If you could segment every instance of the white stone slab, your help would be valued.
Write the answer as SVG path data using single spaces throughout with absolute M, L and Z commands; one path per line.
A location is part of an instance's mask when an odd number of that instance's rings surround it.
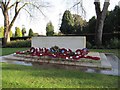
M 108 69 L 112 69 L 112 65 L 110 63 L 107 59 L 107 58 L 104 53 L 92 52 L 91 51 L 88 55 L 96 56 L 101 58 L 101 60 L 100 61 L 96 61 L 92 60 L 92 62 L 87 62 L 89 61 L 89 59 L 84 59 L 87 60 L 88 60 L 88 61 L 81 62 L 81 59 L 79 62 L 75 62 L 61 61 L 60 62 L 55 60 L 53 60 L 51 58 L 50 62 L 50 63 L 59 64 L 73 65 L 86 67 L 91 68 L 91 67 L 94 68 L 101 68 Z M 14 56 L 14 54 L 6 56 L 3 56 L 3 60 L 6 59 L 10 60 L 11 63 L 13 59 L 14 60 L 19 61 L 24 61 L 39 62 L 46 62 L 47 64 L 48 60 L 47 59 L 41 60 L 39 59 L 38 61 L 38 59 L 34 57 L 35 58 L 27 58 L 20 56 L 22 57 L 16 56 L 18 57 Z M 52 63 L 51 61 L 52 60 Z
M 100 53 L 101 61 L 101 67 L 103 68 L 107 68 L 112 69 L 112 65 L 110 63 L 107 59 L 107 58 L 104 53 Z
M 84 36 L 61 36 L 59 37 L 32 37 L 32 47 L 44 47 L 49 48 L 56 45 L 57 46 L 61 48 L 69 48 L 74 51 L 79 48 L 80 49 L 86 48 L 86 37 Z

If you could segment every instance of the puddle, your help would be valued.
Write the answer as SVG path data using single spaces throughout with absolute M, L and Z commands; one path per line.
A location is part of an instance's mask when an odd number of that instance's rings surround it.
M 17 64 L 21 65 L 30 66 L 41 68 L 46 68 L 44 69 L 51 68 L 64 69 L 73 70 L 77 70 L 90 73 L 97 73 L 101 74 L 114 75 L 118 75 L 118 70 L 114 70 L 112 67 L 112 70 L 109 70 L 97 68 L 90 68 L 86 67 L 74 66 L 66 65 L 54 64 L 48 63 L 50 64 L 47 63 L 33 62 L 20 61 L 12 60 L 6 60 L 1 58 L 3 57 L 0 57 L 0 62 L 4 62 L 12 64 Z

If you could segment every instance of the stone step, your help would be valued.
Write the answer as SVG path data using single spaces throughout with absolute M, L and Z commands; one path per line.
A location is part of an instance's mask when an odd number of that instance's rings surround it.
M 80 60 L 80 62 L 76 62 L 76 65 L 74 62 L 70 62 L 69 61 L 69 65 L 72 65 L 82 66 L 89 67 L 97 68 L 106 69 L 112 69 L 112 65 L 110 63 L 107 59 L 107 58 L 104 53 L 92 52 L 90 52 L 89 55 L 91 56 L 95 56 L 100 57 L 101 60 L 99 61 L 98 62 L 93 60 L 92 63 L 86 62 L 83 62 L 83 64 Z M 39 61 L 35 59 L 35 60 L 32 58 L 16 57 L 12 55 L 7 55 L 9 56 L 5 56 L 4 59 L 14 60 L 23 61 L 35 61 L 33 62 L 38 61 L 38 62 L 41 61 L 43 60 L 40 60 Z M 62 62 L 61 61 L 61 65 L 63 63 L 64 64 L 68 64 L 66 61 L 66 63 Z M 50 63 L 57 63 L 54 61 L 52 62 L 51 60 Z M 44 61 L 48 62 L 49 61 L 45 60 Z M 84 61 L 84 59 L 82 60 Z
M 111 64 L 104 53 L 100 53 L 101 61 L 101 68 L 105 68 L 112 69 L 112 65 Z

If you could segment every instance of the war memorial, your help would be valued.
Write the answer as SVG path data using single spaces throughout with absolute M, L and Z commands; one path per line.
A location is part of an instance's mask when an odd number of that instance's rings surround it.
M 9 55 L 6 57 L 4 58 L 8 59 L 20 61 L 30 62 L 34 62 L 43 64 L 45 63 L 49 64 L 62 65 L 70 66 L 85 67 L 92 68 L 107 69 L 111 70 L 112 69 L 112 65 L 110 63 L 107 59 L 106 55 L 103 53 L 93 52 L 89 51 L 86 47 L 86 37 L 82 36 L 74 36 L 76 37 L 70 36 L 64 36 L 60 37 L 62 36 L 58 37 L 33 37 L 31 42 L 32 44 L 30 49 L 25 51 L 17 51 L 13 54 Z

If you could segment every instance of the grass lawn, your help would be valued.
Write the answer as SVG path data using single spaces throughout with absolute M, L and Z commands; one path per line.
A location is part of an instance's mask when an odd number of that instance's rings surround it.
M 29 66 L 16 65 L 12 64 L 2 63 L 2 87 L 5 88 L 108 88 L 117 88 L 118 86 L 118 77 L 116 76 L 111 76 L 99 74 L 91 73 L 85 73 L 80 71 L 74 70 L 73 72 L 73 70 L 55 69 L 50 69 L 52 68 L 45 69 Z
M 98 52 L 105 53 L 112 53 L 118 57 L 120 58 L 120 49 L 90 49 L 90 51 Z
M 2 49 L 2 54 L 0 55 L 8 55 L 16 52 L 17 51 L 21 51 L 29 49 L 30 48 L 2 48 L 1 51 Z

